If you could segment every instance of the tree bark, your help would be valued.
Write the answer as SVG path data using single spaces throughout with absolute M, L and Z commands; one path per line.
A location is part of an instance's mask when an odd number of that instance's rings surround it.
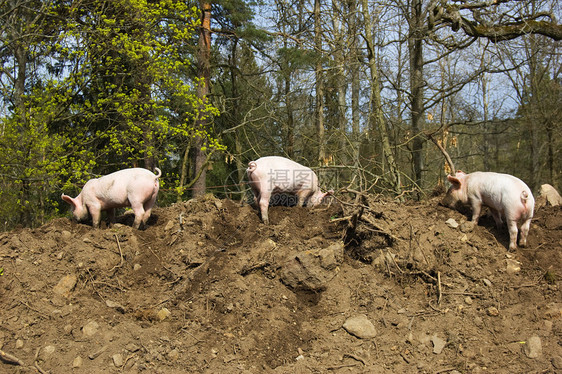
M 413 180 L 421 190 L 423 187 L 422 173 L 424 168 L 423 149 L 424 142 L 420 134 L 423 129 L 424 118 L 423 95 L 423 64 L 423 27 L 422 0 L 410 0 L 410 37 L 408 41 L 410 58 L 410 78 L 411 100 L 411 121 L 413 141 L 412 142 L 412 152 Z
M 401 194 L 401 180 L 399 171 L 397 167 L 391 147 L 388 132 L 386 127 L 382 110 L 380 88 L 380 80 L 375 58 L 373 41 L 372 36 L 372 23 L 368 7 L 368 0 L 362 0 L 362 8 L 365 25 L 365 34 L 368 52 L 369 68 L 371 80 L 371 112 L 369 121 L 374 123 L 380 134 L 382 143 L 383 151 L 387 165 L 389 169 L 388 176 L 388 181 L 396 194 Z
M 350 33 L 352 36 L 351 55 L 349 68 L 351 72 L 351 93 L 352 131 L 353 157 L 354 168 L 359 166 L 360 128 L 360 116 L 359 99 L 360 95 L 359 62 L 359 43 L 357 35 L 357 6 L 355 0 L 349 0 L 349 16 Z
M 325 144 L 324 112 L 324 79 L 323 68 L 322 37 L 321 16 L 320 12 L 321 6 L 320 0 L 315 0 L 314 5 L 314 35 L 316 51 L 318 56 L 315 68 L 316 90 L 316 111 L 315 116 L 316 128 L 318 139 L 318 165 L 323 165 L 326 157 Z
M 197 58 L 198 64 L 198 74 L 199 82 L 197 88 L 197 96 L 200 102 L 197 118 L 195 122 L 195 128 L 200 133 L 196 135 L 193 144 L 193 154 L 194 176 L 200 175 L 193 185 L 193 197 L 204 196 L 206 189 L 206 170 L 202 170 L 205 164 L 206 158 L 205 153 L 202 149 L 204 142 L 203 134 L 207 128 L 208 120 L 205 109 L 205 105 L 208 99 L 210 78 L 210 55 L 211 33 L 210 27 L 211 15 L 211 3 L 206 0 L 200 0 L 201 18 L 201 25 L 199 29 L 199 34 Z

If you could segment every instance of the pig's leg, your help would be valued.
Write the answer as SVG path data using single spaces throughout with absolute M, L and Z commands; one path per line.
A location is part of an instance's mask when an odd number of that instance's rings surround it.
M 496 209 L 492 208 L 489 207 L 497 227 L 499 230 L 502 226 L 503 222 L 501 216 L 501 215 Z
M 517 243 L 516 245 L 517 239 L 518 230 L 517 227 L 517 221 L 513 220 L 509 220 L 508 222 L 508 226 L 510 239 L 509 250 L 514 251 L 517 247 Z
M 98 228 L 100 227 L 101 217 L 101 209 L 97 207 L 88 207 L 88 209 L 92 218 L 93 227 L 97 229 Z
M 107 212 L 109 219 L 110 224 L 114 225 L 116 221 L 115 214 L 115 209 L 113 208 L 109 209 L 108 208 Z
M 478 222 L 480 216 L 482 203 L 478 200 L 474 200 L 471 202 L 472 212 L 472 221 L 475 226 L 479 223 Z
M 131 202 L 131 207 L 134 213 L 135 217 L 134 221 L 133 226 L 136 229 L 140 229 L 140 226 L 143 220 L 143 219 L 145 212 L 143 204 L 139 202 Z
M 297 202 L 297 206 L 299 207 L 303 207 L 304 204 L 310 193 L 308 190 L 301 190 L 296 193 L 298 201 Z
M 269 224 L 268 213 L 268 209 L 270 196 L 269 195 L 265 195 L 261 194 L 259 198 L 259 207 L 262 219 L 264 223 L 264 224 L 268 225 Z
M 149 218 L 150 218 L 152 209 L 156 201 L 156 195 L 154 195 L 149 201 L 144 204 L 144 208 L 145 212 L 142 221 L 145 226 L 146 225 Z
M 145 209 L 145 211 L 142 220 L 143 225 L 146 225 L 150 217 L 151 217 L 152 207 L 148 208 L 150 209 Z
M 530 227 L 531 221 L 531 219 L 527 219 L 522 225 L 520 231 L 520 238 L 519 243 L 521 247 L 526 247 L 527 243 L 527 238 Z

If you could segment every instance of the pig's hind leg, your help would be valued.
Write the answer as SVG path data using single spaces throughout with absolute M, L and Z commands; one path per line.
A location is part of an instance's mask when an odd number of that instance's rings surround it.
M 135 218 L 134 220 L 133 227 L 136 229 L 140 229 L 141 224 L 143 221 L 145 213 L 145 210 L 142 202 L 131 202 L 131 207 L 134 213 Z
M 269 223 L 268 213 L 269 201 L 269 196 L 265 196 L 261 195 L 259 198 L 259 202 L 258 204 L 262 219 L 264 223 L 264 224 L 268 225 Z
M 531 222 L 531 218 L 529 218 L 521 225 L 519 243 L 521 247 L 526 247 L 527 245 L 527 238 L 530 227 Z
M 502 227 L 503 223 L 502 217 L 500 212 L 494 208 L 488 207 L 493 217 L 496 224 L 496 226 L 499 230 Z
M 152 209 L 155 203 L 157 198 L 157 194 L 154 194 L 149 201 L 145 202 L 143 208 L 144 206 L 144 211 L 145 211 L 142 219 L 142 223 L 146 226 L 147 222 L 151 216 Z
M 517 233 L 518 235 L 517 221 L 515 220 L 508 220 L 508 226 L 510 239 L 509 250 L 514 252 L 517 247 Z

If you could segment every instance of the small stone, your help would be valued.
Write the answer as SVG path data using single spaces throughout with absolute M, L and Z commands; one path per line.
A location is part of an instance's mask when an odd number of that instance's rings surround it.
M 460 225 L 456 222 L 456 220 L 452 218 L 449 218 L 445 223 L 452 228 L 456 228 Z
M 174 224 L 175 224 L 173 220 L 169 220 L 166 225 L 164 229 L 166 231 L 167 231 L 171 230 L 174 226 Z
M 499 312 L 497 308 L 492 306 L 487 309 L 487 314 L 490 316 L 494 316 L 494 317 L 499 315 Z
M 528 358 L 538 358 L 542 353 L 542 344 L 541 339 L 537 336 L 532 336 L 527 340 L 524 351 Z
M 551 362 L 554 368 L 558 369 L 562 369 L 562 357 L 558 355 L 554 355 L 551 360 Z
M 506 272 L 509 274 L 514 274 L 518 273 L 521 269 L 521 263 L 518 261 L 514 259 L 506 259 Z
M 351 334 L 359 338 L 364 339 L 368 339 L 376 337 L 376 330 L 374 326 L 370 320 L 365 315 L 361 314 L 360 315 L 353 317 L 347 319 L 343 325 L 343 328 Z
M 104 346 L 95 352 L 89 355 L 88 357 L 90 360 L 94 360 L 107 350 L 107 346 L 108 345 Z
M 470 296 L 466 296 L 464 300 L 467 305 L 472 305 L 473 303 L 473 301 L 471 297 Z
M 553 322 L 549 320 L 543 320 L 542 323 L 541 329 L 546 335 L 550 335 L 548 334 L 552 333 L 553 326 Z
M 61 233 L 61 235 L 62 239 L 67 240 L 69 240 L 72 236 L 72 235 L 69 231 L 65 230 L 64 229 Z
M 140 264 L 136 263 L 135 263 L 133 267 L 133 270 L 136 271 L 140 270 L 143 267 Z
M 486 278 L 485 278 L 481 280 L 483 281 L 483 283 L 488 287 L 492 287 L 492 282 Z
M 176 349 L 174 349 L 169 352 L 168 353 L 168 358 L 172 360 L 177 360 L 180 356 L 179 351 Z
M 94 321 L 91 321 L 82 327 L 82 334 L 88 337 L 95 335 L 97 332 L 99 327 L 98 323 Z
M 47 360 L 49 355 L 50 357 L 55 351 L 55 347 L 51 345 L 47 345 L 40 350 L 39 357 L 41 357 L 41 359 L 46 360 Z
M 304 356 L 302 355 L 300 355 L 296 357 L 296 360 L 299 361 L 304 359 Z
M 112 357 L 113 362 L 115 367 L 121 367 L 123 364 L 123 358 L 121 354 L 114 354 Z
M 65 297 L 69 297 L 71 292 L 74 288 L 77 282 L 77 276 L 74 274 L 69 274 L 61 279 L 58 283 L 53 289 L 53 292 L 58 295 L 64 296 Z
M 171 315 L 171 313 L 167 308 L 163 308 L 157 313 L 157 317 L 159 321 L 163 321 L 164 320 Z
M 106 305 L 107 307 L 116 309 L 117 311 L 121 313 L 125 313 L 125 308 L 121 305 L 115 302 L 110 300 L 106 300 Z
M 431 339 L 434 348 L 433 349 L 433 353 L 438 354 L 440 354 L 446 345 L 447 343 L 446 341 L 440 338 L 436 335 L 433 335 Z
M 546 305 L 545 317 L 551 319 L 555 319 L 562 318 L 562 304 L 560 303 L 550 303 Z
M 20 349 L 23 348 L 24 344 L 23 340 L 19 339 L 17 339 L 15 345 L 16 349 Z
M 471 232 L 473 231 L 475 226 L 473 222 L 472 221 L 469 221 L 462 223 L 459 228 L 462 233 L 466 233 Z
M 133 343 L 130 343 L 125 346 L 125 349 L 130 352 L 135 352 L 139 350 L 141 348 Z
M 74 358 L 72 365 L 73 368 L 79 368 L 81 367 L 83 363 L 83 359 L 79 356 L 75 357 L 77 358 Z

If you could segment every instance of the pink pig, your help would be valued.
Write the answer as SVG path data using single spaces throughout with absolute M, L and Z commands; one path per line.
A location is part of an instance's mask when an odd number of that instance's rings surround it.
M 99 228 L 102 210 L 107 210 L 111 222 L 115 222 L 115 208 L 130 206 L 135 216 L 133 227 L 139 229 L 142 221 L 145 225 L 151 214 L 152 207 L 155 203 L 159 189 L 159 178 L 161 174 L 160 169 L 155 168 L 158 174 L 154 174 L 147 169 L 139 168 L 131 168 L 118 171 L 102 177 L 89 180 L 84 186 L 80 194 L 75 198 L 62 194 L 61 198 L 70 205 L 74 218 L 79 221 L 87 220 L 89 214 L 91 214 L 94 228 Z
M 257 161 L 250 161 L 246 170 L 249 179 L 249 183 L 259 207 L 262 219 L 265 224 L 269 224 L 268 213 L 268 207 L 271 196 L 276 194 L 285 193 L 296 195 L 298 199 L 298 206 L 303 206 L 306 201 L 307 206 L 315 206 L 321 203 L 323 198 L 329 194 L 333 194 L 333 190 L 323 193 L 318 186 L 318 180 L 317 176 L 311 169 L 286 158 L 277 156 L 260 157 Z
M 468 174 L 458 170 L 455 176 L 447 175 L 448 179 L 452 184 L 441 203 L 454 209 L 458 203 L 469 204 L 472 208 L 472 220 L 475 226 L 480 215 L 482 205 L 489 207 L 497 226 L 501 228 L 502 216 L 506 219 L 510 236 L 509 250 L 515 250 L 517 246 L 518 225 L 521 224 L 520 228 L 521 232 L 519 243 L 524 248 L 533 215 L 535 201 L 530 189 L 523 181 L 511 175 L 491 172 L 475 172 Z

